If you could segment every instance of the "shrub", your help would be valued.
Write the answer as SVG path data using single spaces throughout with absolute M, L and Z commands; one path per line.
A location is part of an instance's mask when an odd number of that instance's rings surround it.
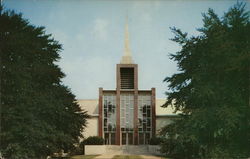
M 159 137 L 152 137 L 149 142 L 150 145 L 159 145 L 163 142 L 163 138 Z
M 74 149 L 73 148 L 70 152 L 70 155 L 83 155 L 84 153 L 84 147 L 82 143 L 82 141 L 80 144 L 75 146 Z
M 104 139 L 102 137 L 96 136 L 91 136 L 89 137 L 83 141 L 83 144 L 86 145 L 103 145 L 104 143 Z

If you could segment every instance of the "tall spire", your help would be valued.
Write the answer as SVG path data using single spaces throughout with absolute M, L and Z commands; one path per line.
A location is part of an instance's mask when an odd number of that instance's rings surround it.
M 133 63 L 133 59 L 132 59 L 130 47 L 129 42 L 129 38 L 128 23 L 128 16 L 126 17 L 125 32 L 125 36 L 124 43 L 125 41 L 124 55 L 123 55 L 121 60 L 121 64 L 131 64 Z

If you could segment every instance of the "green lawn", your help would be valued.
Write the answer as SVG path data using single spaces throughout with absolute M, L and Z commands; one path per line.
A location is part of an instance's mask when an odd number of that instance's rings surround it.
M 93 159 L 99 155 L 75 155 L 77 156 L 73 156 L 69 159 Z
M 117 155 L 112 158 L 113 159 L 141 159 L 143 158 L 137 155 Z

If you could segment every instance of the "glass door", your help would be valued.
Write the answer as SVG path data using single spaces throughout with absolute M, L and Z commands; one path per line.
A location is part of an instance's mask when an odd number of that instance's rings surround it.
M 126 133 L 122 133 L 122 145 L 133 145 L 134 141 L 133 143 L 133 133 L 128 133 L 124 132 Z
M 105 141 L 105 145 L 115 145 L 115 133 L 105 133 L 104 138 Z

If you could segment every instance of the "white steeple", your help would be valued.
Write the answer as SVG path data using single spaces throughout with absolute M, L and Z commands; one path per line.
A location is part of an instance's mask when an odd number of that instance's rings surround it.
M 125 36 L 124 43 L 125 41 L 124 55 L 123 55 L 120 63 L 123 64 L 133 64 L 133 59 L 132 59 L 130 47 L 129 42 L 129 38 L 128 23 L 128 17 L 126 17 L 125 32 Z

